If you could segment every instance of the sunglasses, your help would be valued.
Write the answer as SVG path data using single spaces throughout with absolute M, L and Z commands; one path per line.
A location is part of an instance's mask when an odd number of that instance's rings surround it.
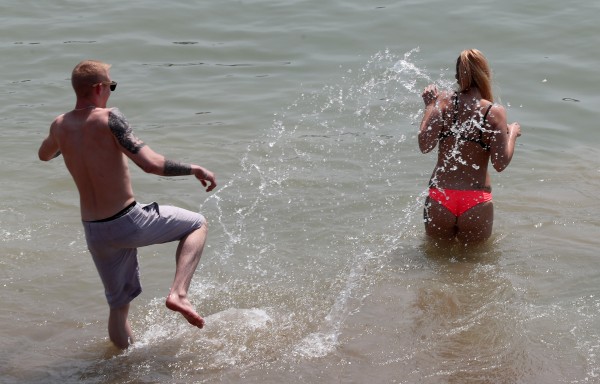
M 117 82 L 113 81 L 104 81 L 106 82 L 102 82 L 94 84 L 93 87 L 94 87 L 101 84 L 108 85 L 110 86 L 110 92 L 115 91 L 115 90 L 117 86 Z

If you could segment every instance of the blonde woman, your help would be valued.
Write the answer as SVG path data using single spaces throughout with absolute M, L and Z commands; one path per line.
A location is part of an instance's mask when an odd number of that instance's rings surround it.
M 457 240 L 464 244 L 482 242 L 491 236 L 493 221 L 493 207 L 490 176 L 488 170 L 489 162 L 499 173 L 509 165 L 513 155 L 516 141 L 521 132 L 519 123 L 507 124 L 506 109 L 495 103 L 491 88 L 491 72 L 487 60 L 481 52 L 475 49 L 461 51 L 456 63 L 456 77 L 458 84 L 458 92 L 439 91 L 435 85 L 428 85 L 422 93 L 425 109 L 418 137 L 420 151 L 428 153 L 438 146 L 438 158 L 429 183 L 429 194 L 425 202 L 424 221 L 427 235 L 437 241 L 452 242 Z

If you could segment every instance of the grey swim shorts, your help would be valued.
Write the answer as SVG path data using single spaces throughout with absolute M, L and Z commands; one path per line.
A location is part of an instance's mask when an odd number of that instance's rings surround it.
M 140 281 L 137 254 L 138 247 L 169 242 L 179 240 L 205 224 L 205 219 L 201 214 L 172 206 L 160 206 L 156 203 L 144 205 L 136 203 L 119 214 L 114 218 L 97 222 L 83 221 L 87 245 L 104 286 L 106 298 L 111 308 L 118 308 L 127 304 L 141 293 L 142 289 Z

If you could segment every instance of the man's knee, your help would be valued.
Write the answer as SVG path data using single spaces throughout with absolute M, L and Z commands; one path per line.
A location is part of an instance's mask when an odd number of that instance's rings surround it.
M 193 231 L 194 232 L 202 233 L 206 234 L 208 231 L 208 226 L 207 221 L 204 217 L 201 226 Z

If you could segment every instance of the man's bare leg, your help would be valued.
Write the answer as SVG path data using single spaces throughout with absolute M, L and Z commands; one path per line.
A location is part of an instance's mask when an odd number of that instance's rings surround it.
M 180 241 L 176 255 L 176 269 L 174 281 L 166 301 L 166 306 L 170 309 L 181 313 L 187 320 L 191 324 L 200 328 L 204 327 L 204 320 L 195 310 L 188 299 L 188 290 L 194 273 L 200 260 L 207 234 L 207 226 L 204 222 L 202 227 L 189 234 Z
M 122 349 L 126 349 L 134 340 L 130 325 L 128 319 L 129 304 L 128 304 L 116 309 L 111 308 L 109 314 L 108 327 L 109 337 L 116 347 Z

